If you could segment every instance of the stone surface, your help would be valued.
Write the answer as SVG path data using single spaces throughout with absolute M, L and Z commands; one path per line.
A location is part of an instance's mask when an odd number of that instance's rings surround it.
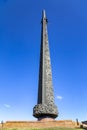
M 4 128 L 41 128 L 56 127 L 61 127 L 76 128 L 76 127 L 79 128 L 80 126 L 80 122 L 78 126 L 77 123 L 71 120 L 65 120 L 51 121 L 46 121 L 46 119 L 43 119 L 43 121 L 8 121 L 5 123 L 3 125 Z
M 48 40 L 47 25 L 48 21 L 46 17 L 45 11 L 43 11 L 42 16 L 42 22 L 41 20 L 42 25 L 41 38 L 41 44 L 40 59 L 39 75 L 38 95 L 38 98 L 37 105 L 35 105 L 35 107 L 33 109 L 33 116 L 39 119 L 39 118 L 44 117 L 42 118 L 49 117 L 56 118 L 58 116 L 58 112 L 57 107 L 54 103 L 54 95 L 52 81 L 51 63 L 50 59 L 49 44 Z
M 56 118 L 57 116 L 57 107 L 55 105 L 51 104 L 50 105 L 44 104 L 39 104 L 35 106 L 33 110 L 35 115 L 34 116 L 38 117 L 36 118 L 42 117 L 46 117 L 44 118 L 48 117 L 51 117 Z

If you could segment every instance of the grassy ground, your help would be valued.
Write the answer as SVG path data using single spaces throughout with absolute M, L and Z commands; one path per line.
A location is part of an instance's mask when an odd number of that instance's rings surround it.
M 61 128 L 55 127 L 57 128 L 48 128 L 36 129 L 23 128 L 7 128 L 9 129 L 5 128 L 1 129 L 0 130 L 84 130 L 82 129 L 78 128 L 80 129 L 74 128 Z

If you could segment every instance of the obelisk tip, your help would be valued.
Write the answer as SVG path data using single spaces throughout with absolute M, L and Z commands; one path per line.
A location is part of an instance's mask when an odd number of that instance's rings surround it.
M 44 18 L 46 18 L 46 13 L 44 9 L 42 12 L 43 19 Z

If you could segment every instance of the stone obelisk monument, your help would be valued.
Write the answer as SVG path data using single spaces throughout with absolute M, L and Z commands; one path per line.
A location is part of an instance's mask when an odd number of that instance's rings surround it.
M 57 107 L 54 102 L 54 95 L 52 83 L 52 76 L 51 67 L 50 54 L 49 49 L 48 36 L 47 27 L 48 19 L 47 21 L 45 10 L 43 10 L 42 13 L 42 18 L 41 22 L 42 26 L 41 35 L 41 43 L 40 58 L 39 76 L 38 92 L 38 99 L 37 104 L 33 109 L 33 116 L 37 118 L 39 119 L 37 120 L 48 119 L 54 119 L 58 116 L 58 112 Z

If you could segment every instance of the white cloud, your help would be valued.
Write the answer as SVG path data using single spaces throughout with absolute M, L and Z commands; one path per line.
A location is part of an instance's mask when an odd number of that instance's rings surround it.
M 57 98 L 57 99 L 62 100 L 63 97 L 58 95 Z
M 7 104 L 4 104 L 5 109 L 6 108 L 10 108 L 11 106 Z

